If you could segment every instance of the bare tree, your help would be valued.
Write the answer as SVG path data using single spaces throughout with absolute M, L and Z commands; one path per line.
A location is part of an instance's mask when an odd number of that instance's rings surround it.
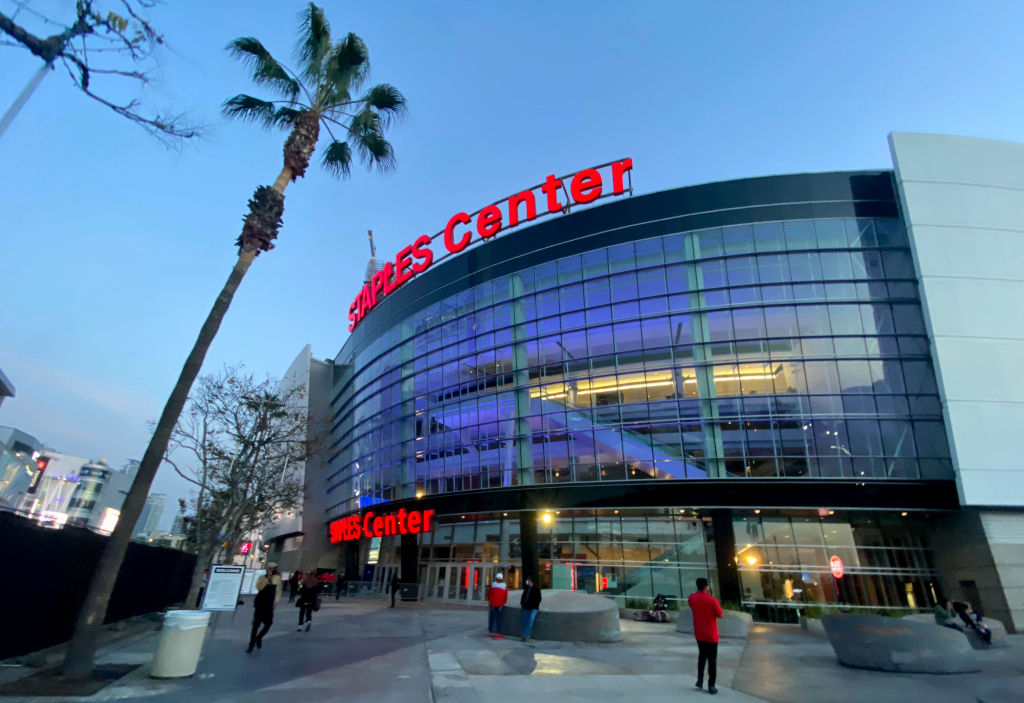
M 64 67 L 78 89 L 92 99 L 142 127 L 155 136 L 176 141 L 197 136 L 197 127 L 186 122 L 181 115 L 145 109 L 140 100 L 113 98 L 114 94 L 123 93 L 123 81 L 133 82 L 141 87 L 150 83 L 158 47 L 164 44 L 164 38 L 143 15 L 157 4 L 157 0 L 78 0 L 74 5 L 74 16 L 52 18 L 34 8 L 30 0 L 6 0 L 0 7 L 0 46 L 24 48 L 43 61 L 43 66 L 0 122 L 0 135 L 48 71 L 60 64 Z
M 198 556 L 186 607 L 194 607 L 204 571 L 223 548 L 231 558 L 244 536 L 258 530 L 281 512 L 301 506 L 303 491 L 300 469 L 311 448 L 307 435 L 306 390 L 302 388 L 281 391 L 271 379 L 261 382 L 235 368 L 226 368 L 219 373 L 201 377 L 190 398 L 189 406 L 175 426 L 165 460 L 179 475 L 195 487 L 194 516 L 190 523 L 189 541 Z

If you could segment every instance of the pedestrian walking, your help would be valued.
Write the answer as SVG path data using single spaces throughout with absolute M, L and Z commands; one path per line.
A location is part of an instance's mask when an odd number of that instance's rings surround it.
M 495 575 L 494 580 L 488 590 L 487 597 L 489 605 L 488 630 L 488 638 L 503 638 L 501 631 L 501 618 L 503 609 L 507 602 L 507 585 L 504 581 L 503 574 L 500 572 Z
M 267 571 L 269 580 L 275 587 L 274 603 L 273 607 L 276 611 L 284 592 L 284 581 L 278 569 L 278 564 L 271 562 L 267 564 Z
M 302 631 L 309 632 L 311 627 L 312 613 L 320 608 L 320 600 L 319 596 L 320 586 L 319 582 L 312 573 L 307 573 L 304 577 L 298 593 L 299 618 L 297 631 Z
M 395 608 L 395 603 L 396 595 L 398 591 L 400 586 L 400 582 L 398 574 L 397 569 L 393 572 L 390 584 L 391 604 L 391 608 Z
M 525 586 L 521 598 L 521 618 L 522 624 L 521 641 L 526 642 L 530 639 L 534 622 L 537 616 L 541 599 L 541 594 L 540 589 L 534 582 L 532 577 L 528 576 L 525 581 Z
M 708 692 L 716 695 L 717 655 L 719 636 L 717 619 L 723 617 L 723 611 L 717 599 L 710 594 L 709 581 L 699 577 L 696 581 L 697 591 L 688 597 L 688 604 L 693 616 L 693 628 L 699 651 L 698 660 L 698 676 L 695 684 L 696 688 L 702 688 L 703 684 L 705 664 L 707 664 L 708 680 Z
M 256 582 L 257 595 L 254 600 L 254 613 L 249 643 L 246 652 L 251 653 L 255 647 L 262 649 L 262 640 L 269 630 L 273 622 L 273 618 L 277 587 L 272 580 L 272 574 L 269 570 L 258 578 Z
M 302 575 L 301 572 L 293 572 L 288 580 L 289 594 L 289 603 L 293 602 L 299 587 L 299 583 Z
M 339 571 L 335 583 L 335 597 L 338 601 L 344 587 L 344 574 Z

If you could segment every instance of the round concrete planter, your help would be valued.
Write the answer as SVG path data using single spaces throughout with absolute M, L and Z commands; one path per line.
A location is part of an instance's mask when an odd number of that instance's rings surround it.
M 585 642 L 614 642 L 620 640 L 619 611 L 614 601 L 605 597 L 574 591 L 543 591 L 541 604 L 532 628 L 531 639 L 558 641 Z M 520 599 L 523 591 L 509 591 L 508 602 L 502 613 L 501 632 L 507 636 L 519 637 L 521 633 L 521 620 Z
M 872 615 L 856 615 L 839 614 L 823 616 L 821 620 L 839 663 L 849 667 L 889 672 L 943 674 L 975 672 L 980 669 L 973 651 L 962 633 L 935 624 L 921 623 L 910 620 Z
M 1002 622 L 998 620 L 986 618 L 981 623 L 992 632 L 991 643 L 985 642 L 983 638 L 973 630 L 964 627 L 960 621 L 956 623 L 961 626 L 962 632 L 974 649 L 985 649 L 1011 646 L 1006 637 L 1006 629 Z M 931 624 L 943 629 L 952 630 L 937 624 L 933 614 L 913 614 L 902 617 L 903 620 L 927 624 Z
M 723 617 L 718 620 L 719 638 L 747 638 L 752 622 L 752 617 L 749 613 L 730 610 L 723 610 Z M 693 634 L 693 617 L 689 608 L 683 608 L 682 610 L 673 614 L 676 624 L 676 631 L 682 633 Z

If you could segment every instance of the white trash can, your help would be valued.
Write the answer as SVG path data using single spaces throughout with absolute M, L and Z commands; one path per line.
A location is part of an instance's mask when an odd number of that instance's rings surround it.
M 179 678 L 193 675 L 196 671 L 210 618 L 210 612 L 190 610 L 171 610 L 166 612 L 157 650 L 151 663 L 150 676 L 156 678 Z

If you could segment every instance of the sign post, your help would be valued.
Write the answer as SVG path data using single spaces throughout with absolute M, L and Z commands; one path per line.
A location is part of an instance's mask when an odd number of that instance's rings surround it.
M 216 565 L 211 568 L 209 579 L 201 607 L 202 610 L 217 611 L 232 611 L 236 609 L 245 571 L 244 566 Z
M 235 613 L 246 569 L 242 566 L 224 565 L 215 565 L 211 568 L 200 610 L 211 611 L 212 622 L 203 645 L 203 651 L 208 642 L 214 638 L 219 612 L 226 611 Z M 200 673 L 198 678 L 208 678 L 214 675 L 210 673 Z

